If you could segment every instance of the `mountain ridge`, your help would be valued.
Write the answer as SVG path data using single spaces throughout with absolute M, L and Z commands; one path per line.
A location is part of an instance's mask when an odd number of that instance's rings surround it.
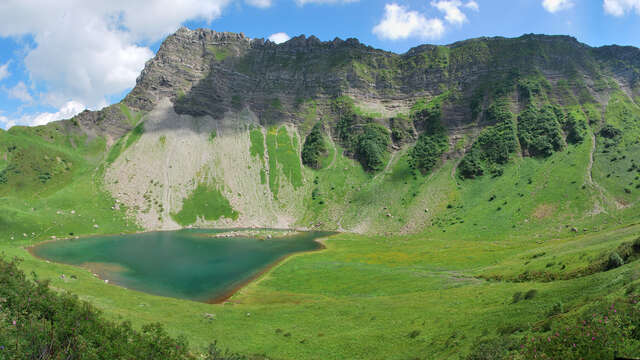
M 436 207 L 446 214 L 445 197 L 437 191 L 454 191 L 466 177 L 497 176 L 526 157 L 544 158 L 587 140 L 608 122 L 605 110 L 614 97 L 635 113 L 635 99 L 640 96 L 640 65 L 633 55 L 640 49 L 614 46 L 592 48 L 568 36 L 526 34 L 518 38 L 484 37 L 457 42 L 446 46 L 422 45 L 400 54 L 374 49 L 354 39 L 326 41 L 301 35 L 281 44 L 247 37 L 241 34 L 181 28 L 163 42 L 156 56 L 148 61 L 131 92 L 119 103 L 96 112 L 85 111 L 70 120 L 52 124 L 64 133 L 105 142 L 103 173 L 97 174 L 106 189 L 144 229 L 171 229 L 183 226 L 272 226 L 374 232 L 378 222 L 391 231 L 411 232 L 428 230 L 439 215 L 424 211 Z M 211 197 L 219 193 L 240 216 L 237 220 L 209 215 L 201 208 L 194 224 L 177 224 L 174 219 L 194 191 L 206 188 Z M 321 123 L 320 136 L 326 144 L 314 164 L 326 163 L 324 169 L 310 170 L 300 160 L 306 137 L 316 123 Z M 426 184 L 440 171 L 450 171 L 452 182 L 437 190 Z M 352 202 L 364 201 L 369 214 L 363 217 L 350 207 Z M 366 200 L 370 191 L 388 193 L 389 199 Z M 338 165 L 347 176 L 340 184 L 333 184 Z M 635 203 L 635 193 L 623 195 L 623 203 Z M 635 124 L 629 124 L 628 134 L 635 134 Z M 628 126 L 617 120 L 618 131 Z M 342 186 L 340 194 L 329 194 Z M 316 183 L 324 176 L 326 184 Z

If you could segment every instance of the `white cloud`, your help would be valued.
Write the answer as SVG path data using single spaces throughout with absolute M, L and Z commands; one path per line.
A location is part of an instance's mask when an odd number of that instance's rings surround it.
M 10 63 L 10 61 L 9 61 L 3 65 L 0 65 L 0 81 L 8 77 L 10 74 L 8 67 Z
M 411 37 L 418 37 L 428 39 L 436 39 L 442 36 L 445 30 L 445 27 L 442 20 L 435 18 L 430 19 L 421 14 L 416 11 L 410 11 L 406 8 L 395 3 L 385 5 L 385 13 L 381 22 L 373 28 L 373 33 L 379 37 L 385 39 L 393 40 L 404 39 Z
M 5 116 L 0 116 L 0 128 L 3 128 L 8 129 L 15 125 L 15 121 L 13 120 L 11 120 Z
M 271 0 L 245 0 L 246 3 L 252 6 L 254 6 L 260 8 L 267 8 L 273 5 Z
M 611 15 L 616 16 L 622 16 L 629 11 L 635 10 L 640 16 L 640 0 L 604 0 L 603 5 L 605 12 Z
M 97 1 L 75 0 L 1 0 L 0 5 L 0 37 L 31 35 L 34 41 L 34 47 L 26 50 L 24 62 L 29 79 L 46 91 L 38 98 L 62 111 L 48 115 L 43 114 L 19 119 L 34 123 L 68 114 L 69 104 L 83 104 L 92 109 L 104 105 L 110 95 L 119 94 L 135 85 L 135 81 L 145 63 L 153 54 L 148 45 L 175 31 L 184 22 L 191 19 L 201 19 L 210 21 L 220 16 L 223 9 L 232 0 L 153 0 L 143 1 L 121 0 Z
M 280 33 L 275 33 L 269 36 L 269 40 L 278 44 L 285 42 L 290 39 L 290 36 L 287 34 L 283 32 L 278 32 Z
M 69 101 L 62 106 L 57 112 L 53 113 L 46 112 L 34 114 L 24 115 L 17 119 L 11 119 L 5 116 L 0 116 L 0 123 L 7 129 L 15 125 L 24 125 L 33 126 L 44 125 L 50 122 L 64 119 L 68 119 L 85 110 L 87 108 L 82 104 L 75 101 Z
M 431 2 L 431 5 L 439 10 L 445 14 L 445 20 L 451 24 L 460 25 L 467 21 L 467 17 L 460 9 L 462 2 L 458 0 L 442 0 L 440 1 Z
M 551 13 L 555 13 L 564 10 L 566 10 L 574 6 L 574 4 L 572 0 L 543 0 L 542 5 L 547 11 Z
M 20 100 L 23 102 L 28 103 L 33 102 L 33 98 L 29 92 L 24 82 L 20 81 L 19 83 L 14 86 L 14 87 L 7 90 L 7 92 L 10 98 L 12 98 Z
M 465 7 L 472 10 L 477 11 L 479 11 L 479 6 L 477 2 L 472 0 L 468 2 L 463 6 Z
M 299 6 L 303 6 L 306 4 L 314 3 L 317 4 L 341 4 L 357 2 L 360 0 L 295 0 L 296 2 Z

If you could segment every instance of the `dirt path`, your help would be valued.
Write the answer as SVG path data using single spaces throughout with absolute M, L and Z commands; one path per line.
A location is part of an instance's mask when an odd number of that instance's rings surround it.
M 373 177 L 372 181 L 375 181 L 379 176 L 387 174 L 398 153 L 402 151 L 400 150 L 393 152 L 383 171 L 382 171 Z
M 331 162 L 327 167 L 327 169 L 332 169 L 335 164 L 337 159 L 337 155 L 338 149 L 335 143 L 331 137 L 329 137 L 330 139 L 331 147 L 332 145 L 334 149 L 333 153 L 333 157 Z
M 594 158 L 596 150 L 596 138 L 595 133 L 592 132 L 591 137 L 592 145 L 590 151 L 589 158 L 589 162 L 587 167 L 586 176 L 587 183 L 598 191 L 601 203 L 596 202 L 593 213 L 597 213 L 602 212 L 606 213 L 606 209 L 602 208 L 607 204 L 607 198 L 605 193 L 605 189 L 600 186 L 597 182 L 593 180 L 593 170 Z M 605 120 L 605 116 L 606 106 L 602 111 L 602 115 L 601 124 L 604 124 Z
M 457 159 L 454 165 L 451 170 L 450 174 L 451 178 L 456 184 L 456 185 L 460 185 L 456 176 L 457 169 L 462 160 L 462 158 L 458 159 Z

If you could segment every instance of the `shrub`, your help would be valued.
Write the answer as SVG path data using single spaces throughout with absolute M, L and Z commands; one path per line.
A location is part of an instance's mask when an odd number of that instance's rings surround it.
M 506 102 L 497 102 L 490 106 L 485 115 L 487 121 L 495 125 L 488 127 L 481 132 L 478 138 L 469 151 L 464 157 L 458 167 L 459 175 L 463 178 L 474 178 L 482 175 L 488 172 L 496 176 L 502 175 L 502 170 L 499 166 L 507 163 L 511 154 L 517 150 L 516 131 L 513 119 L 513 114 L 509 111 Z
M 540 329 L 546 332 L 523 337 L 517 353 L 513 358 L 522 359 L 597 359 L 632 358 L 640 352 L 640 333 L 637 329 L 637 325 L 640 320 L 640 312 L 637 307 L 638 300 L 637 296 L 631 296 L 625 301 L 620 301 L 608 306 L 589 309 L 582 318 L 582 320 L 558 324 L 548 329 Z
M 612 252 L 609 256 L 609 258 L 607 264 L 607 270 L 609 270 L 617 268 L 624 265 L 624 261 L 621 257 L 617 252 Z
M 386 127 L 376 123 L 370 123 L 363 126 L 362 133 L 357 136 L 356 156 L 366 171 L 379 171 L 384 167 L 389 150 L 388 151 L 391 141 L 389 131 Z
M 466 360 L 493 360 L 505 358 L 513 348 L 515 344 L 510 338 L 505 336 L 505 337 L 486 339 L 482 339 L 476 342 L 473 346 L 470 353 L 466 358 Z
M 530 104 L 518 117 L 518 134 L 521 145 L 526 154 L 533 156 L 539 156 L 546 157 L 551 155 L 554 151 L 558 151 L 562 149 L 563 143 L 562 134 L 555 107 L 548 105 L 539 109 Z
M 520 301 L 522 297 L 522 293 L 520 292 L 516 292 L 515 294 L 514 292 L 512 299 L 512 303 L 514 303 L 514 304 Z
M 409 152 L 409 157 L 410 165 L 424 174 L 431 170 L 438 162 L 443 153 L 448 149 L 448 143 L 446 135 L 440 134 L 430 135 L 426 133 L 421 134 L 413 148 Z
M 409 161 L 412 168 L 418 170 L 424 174 L 431 170 L 437 163 L 443 153 L 448 150 L 449 145 L 446 130 L 441 121 L 441 104 L 447 95 L 444 94 L 429 102 L 422 100 L 417 102 L 413 107 L 411 117 L 416 126 L 422 128 L 423 132 L 419 137 L 415 145 L 409 152 Z
M 526 300 L 530 300 L 536 297 L 538 292 L 537 290 L 533 289 L 531 289 L 525 293 L 524 298 Z
M 566 133 L 567 137 L 567 141 L 574 144 L 581 143 L 587 135 L 587 125 L 586 120 L 583 114 L 575 111 L 571 111 L 567 116 L 564 125 L 564 129 Z
M 314 126 L 304 142 L 301 154 L 303 164 L 309 167 L 316 169 L 321 168 L 321 157 L 327 153 L 327 148 L 323 133 L 323 125 L 319 122 L 314 125 Z
M 622 135 L 622 131 L 618 129 L 612 125 L 608 124 L 607 124 L 599 131 L 599 135 L 605 138 L 609 139 L 613 139 L 618 137 Z
M 564 306 L 562 302 L 558 301 L 552 307 L 549 312 L 549 316 L 554 316 L 560 314 L 564 312 Z
M 391 136 L 394 143 L 401 144 L 413 140 L 415 135 L 414 130 L 410 122 L 410 119 L 406 117 L 406 115 L 399 114 L 399 115 L 391 119 L 390 122 Z
M 0 343 L 18 359 L 84 359 L 130 359 L 137 358 L 160 359 L 191 359 L 186 340 L 182 338 L 175 339 L 168 336 L 160 324 L 151 324 L 142 327 L 141 331 L 134 330 L 129 322 L 117 323 L 105 319 L 99 311 L 91 305 L 68 293 L 57 293 L 50 290 L 48 281 L 42 281 L 36 278 L 31 282 L 19 268 L 17 260 L 8 262 L 0 258 Z

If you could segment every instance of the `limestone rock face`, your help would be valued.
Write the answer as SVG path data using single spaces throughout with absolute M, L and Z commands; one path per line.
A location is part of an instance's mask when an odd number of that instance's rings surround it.
M 301 122 L 298 109 L 301 101 L 312 99 L 317 102 L 319 114 L 330 111 L 328 100 L 343 95 L 351 96 L 363 107 L 384 115 L 406 111 L 416 99 L 433 97 L 447 90 L 453 90 L 459 99 L 455 104 L 445 104 L 442 116 L 449 129 L 456 129 L 477 121 L 469 103 L 491 91 L 491 85 L 538 72 L 553 83 L 565 79 L 578 79 L 583 89 L 600 101 L 601 97 L 595 84 L 602 75 L 612 75 L 622 89 L 640 94 L 640 49 L 615 46 L 592 48 L 566 36 L 525 35 L 518 38 L 476 38 L 445 46 L 421 45 L 403 54 L 392 53 L 361 44 L 357 39 L 322 41 L 315 37 L 301 35 L 281 44 L 262 39 L 252 39 L 240 34 L 201 29 L 191 30 L 183 27 L 164 41 L 155 57 L 148 61 L 134 88 L 122 102 L 134 111 L 150 112 L 162 98 L 172 99 L 176 113 L 197 116 L 208 115 L 221 120 L 228 111 L 239 111 L 246 107 L 258 116 L 260 123 Z M 132 128 L 118 108 L 111 106 L 97 113 L 87 112 L 77 117 L 84 132 L 118 138 Z

